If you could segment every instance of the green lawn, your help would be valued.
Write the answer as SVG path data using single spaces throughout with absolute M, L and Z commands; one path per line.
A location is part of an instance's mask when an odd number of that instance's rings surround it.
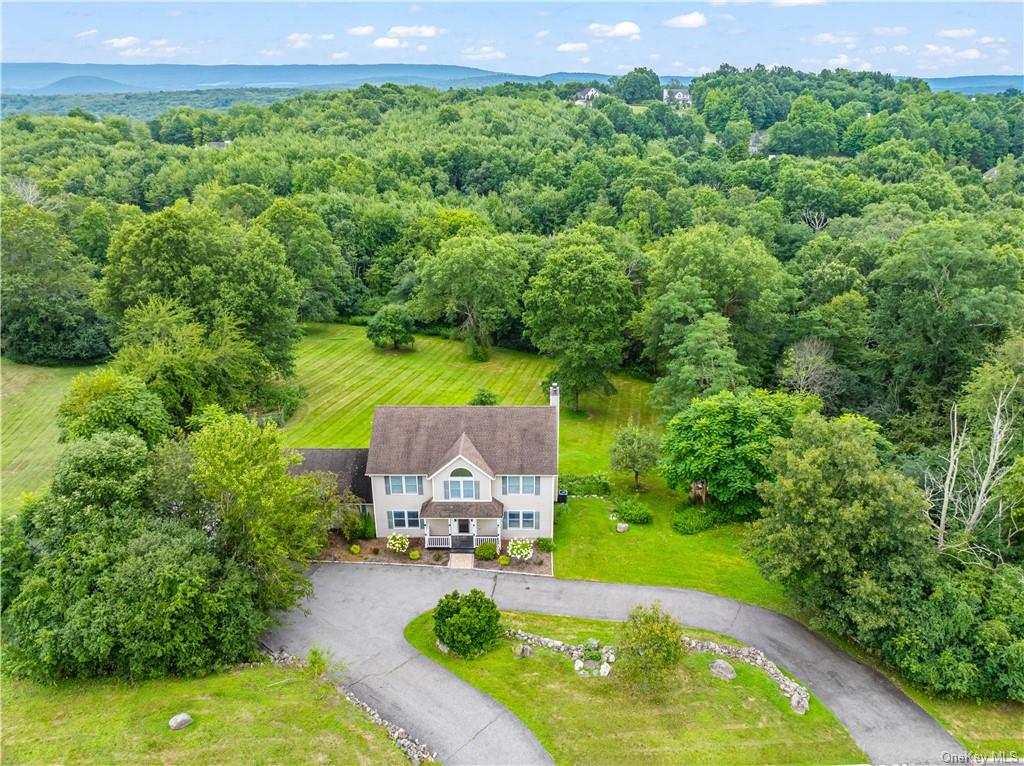
M 737 679 L 728 684 L 712 677 L 707 669 L 711 657 L 704 655 L 686 655 L 665 698 L 657 702 L 627 693 L 616 679 L 615 671 L 606 678 L 581 678 L 574 673 L 570 659 L 538 648 L 530 658 L 515 659 L 511 650 L 514 643 L 503 638 L 493 650 L 474 660 L 464 660 L 436 651 L 430 612 L 409 623 L 405 637 L 420 651 L 510 708 L 531 729 L 559 765 L 604 766 L 632 763 L 657 764 L 710 763 L 722 766 L 754 764 L 836 764 L 864 762 L 864 757 L 835 717 L 814 698 L 806 716 L 798 716 L 765 673 L 736 662 Z M 619 624 L 611 622 L 528 614 L 504 613 L 504 621 L 528 631 L 574 643 L 591 636 L 614 645 Z M 687 633 L 698 637 L 714 635 L 688 628 Z
M 0 417 L 0 503 L 4 515 L 14 511 L 21 492 L 38 490 L 48 482 L 59 447 L 55 420 L 56 410 L 73 376 L 92 367 L 42 367 L 19 364 L 0 358 Z
M 722 526 L 694 535 L 686 536 L 676 533 L 671 526 L 673 510 L 679 499 L 668 492 L 660 480 L 652 478 L 649 483 L 654 491 L 640 496 L 654 511 L 654 522 L 649 525 L 632 525 L 626 533 L 615 532 L 616 522 L 609 519 L 610 504 L 602 499 L 582 498 L 573 499 L 557 513 L 555 529 L 555 573 L 557 577 L 693 588 L 737 599 L 792 615 L 796 612 L 778 585 L 764 580 L 755 565 L 741 550 L 746 528 L 740 524 Z
M 409 764 L 381 727 L 372 724 L 367 716 L 342 698 L 331 686 L 300 676 L 296 671 L 272 666 L 259 666 L 198 679 L 168 679 L 129 685 L 111 681 L 62 682 L 53 686 L 3 678 L 3 755 L 5 764 L 66 764 L 107 766 L 117 764 L 211 764 L 249 766 L 257 764 Z M 188 712 L 195 720 L 192 726 L 174 733 L 168 729 L 167 721 L 177 712 Z
M 299 382 L 307 389 L 307 396 L 284 429 L 285 444 L 295 447 L 368 447 L 374 405 L 382 404 L 465 405 L 480 386 L 496 392 L 502 405 L 546 405 L 547 395 L 541 389 L 541 382 L 554 363 L 533 354 L 496 349 L 486 363 L 467 360 L 462 344 L 435 337 L 417 336 L 414 351 L 377 351 L 365 337 L 365 328 L 342 325 L 310 325 L 298 349 L 296 367 Z M 577 414 L 563 406 L 560 446 L 561 467 L 564 472 L 588 472 L 607 469 L 607 450 L 615 429 L 630 419 L 649 424 L 654 418 L 646 403 L 650 384 L 621 376 L 614 378 L 618 393 L 609 397 L 583 396 L 583 413 Z

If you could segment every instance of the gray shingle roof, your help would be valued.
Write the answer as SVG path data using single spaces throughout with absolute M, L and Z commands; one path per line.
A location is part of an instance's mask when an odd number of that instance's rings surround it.
M 428 500 L 421 507 L 420 514 L 421 518 L 502 518 L 504 505 L 499 500 L 493 500 L 482 502 L 455 502 Z
M 446 462 L 445 457 L 464 433 L 479 455 L 494 475 L 556 475 L 558 470 L 557 433 L 557 409 L 549 406 L 379 406 L 375 408 L 366 473 L 371 474 L 432 474 Z
M 351 489 L 355 495 L 367 503 L 372 503 L 372 489 L 370 480 L 366 473 L 367 459 L 369 450 L 365 448 L 302 448 L 293 450 L 303 456 L 303 463 L 290 467 L 289 471 L 294 474 L 322 471 L 334 473 L 337 477 L 339 496 L 347 489 Z

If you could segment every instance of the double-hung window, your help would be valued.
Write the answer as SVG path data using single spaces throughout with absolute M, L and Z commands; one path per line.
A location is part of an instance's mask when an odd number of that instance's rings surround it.
M 418 529 L 420 525 L 419 511 L 410 511 L 396 510 L 394 511 L 388 511 L 388 525 L 389 529 Z
M 386 494 L 398 494 L 419 495 L 423 495 L 423 480 L 422 476 L 412 475 L 390 475 L 385 477 L 385 486 Z
M 539 529 L 539 512 L 535 511 L 514 511 L 510 510 L 505 512 L 503 522 L 504 529 Z
M 444 499 L 449 500 L 467 500 L 480 499 L 479 481 L 474 480 L 471 472 L 467 469 L 457 468 L 452 471 L 449 478 L 444 481 Z
M 507 476 L 502 476 L 502 495 L 540 495 L 540 476 L 519 476 L 509 475 Z

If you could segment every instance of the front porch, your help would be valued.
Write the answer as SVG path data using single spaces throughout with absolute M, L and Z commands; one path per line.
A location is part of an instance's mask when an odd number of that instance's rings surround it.
M 500 551 L 501 543 L 501 522 L 503 507 L 499 501 L 479 502 L 436 502 L 432 500 L 422 504 L 421 513 L 426 548 L 445 548 L 454 551 L 472 551 L 483 543 L 493 543 Z
M 500 549 L 501 543 L 501 519 L 471 517 L 473 518 L 424 519 L 425 548 L 444 548 L 469 551 L 484 543 L 490 542 Z

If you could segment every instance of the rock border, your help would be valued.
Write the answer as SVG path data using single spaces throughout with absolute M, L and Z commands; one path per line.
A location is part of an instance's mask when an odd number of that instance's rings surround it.
M 574 671 L 581 676 L 608 676 L 616 659 L 614 646 L 601 646 L 597 639 L 592 638 L 579 645 L 568 644 L 564 642 L 512 628 L 504 630 L 504 636 L 521 642 L 526 645 L 544 648 L 561 654 L 574 661 Z M 594 661 L 588 661 L 595 663 L 594 667 L 586 666 L 585 653 L 599 650 L 601 657 L 601 661 L 599 665 Z
M 695 639 L 685 635 L 680 639 L 689 652 L 727 657 L 742 662 L 765 672 L 776 684 L 782 694 L 789 700 L 791 709 L 802 716 L 809 709 L 810 693 L 806 688 L 784 674 L 762 651 L 750 646 L 737 647 L 708 640 Z M 513 628 L 504 630 L 504 636 L 531 646 L 540 647 L 560 653 L 574 661 L 574 670 L 582 676 L 608 675 L 616 658 L 614 647 L 600 645 L 595 638 L 578 646 Z M 602 655 L 602 664 L 598 669 L 584 668 L 585 652 L 599 650 Z
M 781 693 L 789 699 L 791 709 L 802 716 L 809 709 L 810 695 L 808 690 L 786 675 L 758 649 L 748 646 L 736 647 L 718 643 L 713 641 L 694 639 L 684 635 L 681 640 L 691 653 L 709 654 L 728 657 L 742 662 L 764 671 L 777 685 Z
M 363 701 L 343 684 L 334 684 L 335 690 L 351 704 L 366 713 L 372 722 L 386 730 L 389 737 L 414 766 L 419 766 L 424 763 L 437 763 L 436 752 L 431 751 L 427 745 L 416 738 L 410 737 L 404 729 L 382 717 L 378 711 Z M 302 668 L 306 666 L 304 661 L 283 651 L 275 652 L 268 649 L 264 654 L 272 664 L 292 668 Z

